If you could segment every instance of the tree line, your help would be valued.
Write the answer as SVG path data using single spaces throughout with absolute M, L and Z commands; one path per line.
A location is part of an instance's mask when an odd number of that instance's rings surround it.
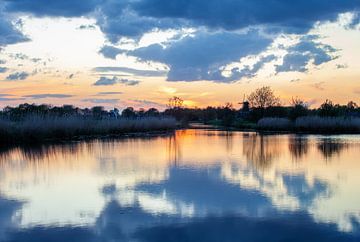
M 246 123 L 257 123 L 260 119 L 268 117 L 286 118 L 290 120 L 295 120 L 300 117 L 309 116 L 332 117 L 360 117 L 360 108 L 355 102 L 349 101 L 346 105 L 336 104 L 327 99 L 319 108 L 310 108 L 306 102 L 298 98 L 293 98 L 291 105 L 286 106 L 281 105 L 280 98 L 276 96 L 270 87 L 262 87 L 249 94 L 247 98 L 242 103 L 241 109 L 235 109 L 233 104 L 229 103 L 216 107 L 211 106 L 204 108 L 191 108 L 185 107 L 184 102 L 180 97 L 173 97 L 169 99 L 167 107 L 163 112 L 155 108 L 135 110 L 133 107 L 127 107 L 121 111 L 116 108 L 109 110 L 105 110 L 104 107 L 98 106 L 90 108 L 81 108 L 70 105 L 64 105 L 60 107 L 43 104 L 39 105 L 25 103 L 15 107 L 5 107 L 0 113 L 0 118 L 15 121 L 20 121 L 29 116 L 78 117 L 96 119 L 113 119 L 122 118 L 133 119 L 145 117 L 151 117 L 170 116 L 183 123 L 194 122 L 200 122 L 208 124 L 217 124 L 227 126 L 237 126 Z

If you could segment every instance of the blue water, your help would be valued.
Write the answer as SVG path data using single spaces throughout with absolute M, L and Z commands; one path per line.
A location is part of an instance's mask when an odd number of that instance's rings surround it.
M 75 143 L 3 148 L 0 152 L 0 241 L 7 242 L 97 241 L 101 242 L 120 241 L 157 241 L 161 242 L 182 241 L 210 242 L 255 241 L 307 241 L 360 241 L 360 136 L 325 136 L 261 135 L 254 133 L 196 130 L 184 130 L 168 136 L 161 137 L 79 142 Z

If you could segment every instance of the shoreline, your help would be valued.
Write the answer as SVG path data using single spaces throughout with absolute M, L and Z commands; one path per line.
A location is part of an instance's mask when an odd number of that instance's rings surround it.
M 75 136 L 67 138 L 50 138 L 35 140 L 21 140 L 10 142 L 0 142 L 1 148 L 13 146 L 24 145 L 35 145 L 56 144 L 60 144 L 77 142 L 99 140 L 104 140 L 134 138 L 143 138 L 166 137 L 172 135 L 179 130 L 185 130 L 189 129 L 196 130 L 221 131 L 238 132 L 247 132 L 258 133 L 262 135 L 284 135 L 288 134 L 299 135 L 323 135 L 327 136 L 346 135 L 360 135 L 360 133 L 348 132 L 306 132 L 299 132 L 288 130 L 284 130 L 280 131 L 276 130 L 246 129 L 231 127 L 220 126 L 206 125 L 206 127 L 198 127 L 189 125 L 191 126 L 185 127 L 166 130 L 145 131 L 133 132 L 126 132 L 119 134 L 103 134 L 85 135 Z

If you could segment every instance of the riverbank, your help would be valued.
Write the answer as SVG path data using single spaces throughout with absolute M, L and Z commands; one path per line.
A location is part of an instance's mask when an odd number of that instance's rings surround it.
M 203 127 L 209 128 L 210 127 L 225 130 L 251 131 L 256 132 L 268 132 L 272 133 L 275 132 L 288 133 L 311 134 L 360 134 L 360 118 L 331 117 L 306 116 L 308 117 L 301 117 L 293 121 L 285 118 L 266 118 L 260 119 L 257 123 L 247 122 L 249 121 L 238 120 L 230 125 L 223 125 L 219 122 L 213 121 Z M 196 129 L 198 126 L 196 124 Z
M 107 119 L 101 120 L 78 118 L 73 117 L 63 118 L 42 118 L 37 117 L 15 122 L 3 120 L 0 121 L 0 143 L 5 144 L 34 143 L 57 141 L 79 140 L 99 138 L 111 138 L 131 136 L 140 136 L 144 137 L 156 134 L 168 132 L 177 128 L 177 123 L 175 119 L 166 117 L 152 117 L 136 119 Z

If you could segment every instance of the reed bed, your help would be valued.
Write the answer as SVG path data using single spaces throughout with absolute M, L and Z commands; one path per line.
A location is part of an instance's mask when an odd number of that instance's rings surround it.
M 325 133 L 329 134 L 348 133 L 360 133 L 360 118 L 352 117 L 330 117 L 308 116 L 297 118 L 294 123 L 288 119 L 284 118 L 264 118 L 258 121 L 257 126 L 258 130 L 277 131 L 290 131 L 310 133 Z
M 21 121 L 15 122 L 4 120 L 0 120 L 0 142 L 14 143 L 29 142 L 36 142 L 46 140 L 65 140 L 77 138 L 84 136 L 118 135 L 128 133 L 171 130 L 176 128 L 176 119 L 165 117 L 160 118 L 152 117 L 133 119 L 107 119 L 99 120 L 73 117 L 61 118 L 55 117 L 51 118 L 31 117 Z
M 288 119 L 284 118 L 264 118 L 260 120 L 259 120 L 257 124 L 257 128 L 261 130 L 282 131 L 291 130 L 293 126 L 292 122 Z
M 324 133 L 360 133 L 360 118 L 356 118 L 334 117 L 326 117 L 310 116 L 308 117 L 301 117 L 296 120 L 294 125 L 296 130 L 301 131 L 311 132 Z

